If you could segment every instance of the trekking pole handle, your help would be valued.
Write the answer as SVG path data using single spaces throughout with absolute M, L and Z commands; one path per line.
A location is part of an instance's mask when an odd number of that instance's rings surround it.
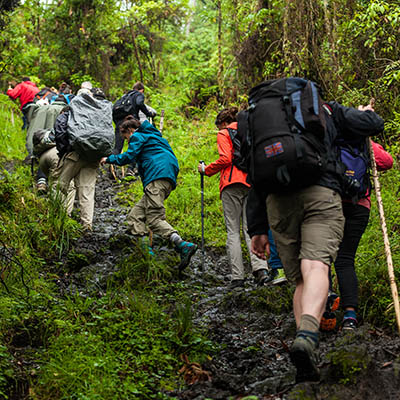
M 205 174 L 205 165 L 204 161 L 200 160 L 202 161 L 200 161 L 201 169 L 200 173 L 203 175 Z

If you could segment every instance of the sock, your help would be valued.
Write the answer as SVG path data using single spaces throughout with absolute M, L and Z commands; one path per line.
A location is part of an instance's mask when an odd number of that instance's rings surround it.
M 316 318 L 312 316 L 307 314 L 304 314 L 301 316 L 299 330 L 300 331 L 318 332 L 319 330 L 320 323 L 319 322 Z
M 170 241 L 177 246 L 181 243 L 183 242 L 183 240 L 178 233 L 174 232 L 175 233 L 172 233 L 170 237 Z
M 343 319 L 346 319 L 351 318 L 355 320 L 357 320 L 356 316 L 356 312 L 353 310 L 347 310 L 344 312 L 344 316 Z

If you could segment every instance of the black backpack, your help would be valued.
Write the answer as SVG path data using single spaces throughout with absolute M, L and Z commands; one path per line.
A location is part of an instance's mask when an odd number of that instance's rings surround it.
M 246 158 L 242 155 L 241 148 L 241 144 L 243 140 L 238 131 L 238 130 L 231 128 L 226 128 L 228 131 L 233 147 L 233 151 L 232 166 L 230 174 L 229 181 L 231 180 L 232 173 L 233 169 L 233 165 L 244 172 L 247 172 L 247 163 Z
M 134 115 L 136 112 L 136 96 L 138 92 L 136 90 L 132 90 L 127 93 L 117 100 L 113 106 L 112 111 L 113 121 L 116 123 L 122 120 L 129 115 Z
M 301 78 L 291 77 L 267 81 L 253 88 L 249 94 L 249 109 L 238 114 L 238 130 L 242 136 L 241 153 L 246 157 L 251 180 L 255 184 L 262 184 L 270 193 L 290 191 L 309 186 L 316 183 L 328 167 L 328 151 L 324 143 L 326 128 L 325 112 L 318 88 L 314 82 Z

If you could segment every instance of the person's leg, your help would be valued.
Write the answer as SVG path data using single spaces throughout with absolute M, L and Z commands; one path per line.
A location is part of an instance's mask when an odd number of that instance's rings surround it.
M 146 225 L 146 195 L 145 193 L 136 205 L 132 208 L 127 217 L 126 221 L 128 226 L 128 230 L 135 236 L 144 236 L 149 234 L 148 229 Z
M 358 305 L 358 282 L 354 264 L 357 249 L 362 236 L 368 224 L 370 210 L 363 206 L 344 203 L 343 208 L 345 220 L 344 236 L 339 248 L 338 254 L 334 264 L 338 280 L 342 307 L 345 311 L 345 318 L 350 318 L 354 321 L 353 325 L 356 326 L 356 312 Z
M 225 224 L 227 232 L 226 247 L 228 258 L 231 268 L 231 281 L 244 280 L 244 269 L 242 257 L 240 230 L 240 221 L 242 213 L 244 200 L 240 185 L 231 185 L 224 188 L 221 194 Z
M 145 211 L 146 215 L 146 220 L 150 229 L 156 234 L 171 241 L 174 245 L 176 250 L 180 255 L 179 271 L 183 271 L 189 264 L 191 258 L 197 250 L 197 245 L 182 239 L 174 228 L 166 221 L 166 217 L 164 203 L 173 189 L 171 182 L 165 179 L 159 179 L 148 184 L 145 189 L 146 201 L 146 207 Z
M 164 203 L 172 191 L 172 185 L 168 180 L 160 179 L 161 180 L 156 180 L 148 184 L 144 189 L 146 198 L 146 220 L 149 227 L 153 232 L 155 234 L 157 234 L 166 239 L 170 239 L 172 234 L 177 232 L 166 220 L 166 213 Z
M 75 184 L 77 188 L 78 192 L 78 196 L 80 208 L 80 217 L 81 223 L 83 227 L 91 230 L 92 226 L 94 210 L 94 206 L 95 188 L 97 176 L 97 171 L 98 163 L 89 163 L 81 161 L 82 165 L 79 174 L 75 178 Z

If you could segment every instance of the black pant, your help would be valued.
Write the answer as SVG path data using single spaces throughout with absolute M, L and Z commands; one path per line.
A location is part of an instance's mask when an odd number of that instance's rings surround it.
M 343 211 L 345 218 L 344 236 L 339 248 L 338 254 L 334 265 L 337 276 L 341 298 L 341 304 L 343 308 L 350 307 L 358 308 L 358 282 L 354 264 L 357 249 L 362 236 L 368 224 L 370 210 L 366 207 L 349 203 L 343 203 Z

